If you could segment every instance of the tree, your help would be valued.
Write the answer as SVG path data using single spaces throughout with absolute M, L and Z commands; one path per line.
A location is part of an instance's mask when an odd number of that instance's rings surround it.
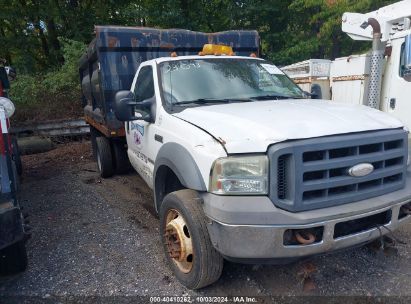
M 5 57 L 21 71 L 28 73 L 41 73 L 61 67 L 65 63 L 59 38 L 88 43 L 93 39 L 94 25 L 113 25 L 146 26 L 164 28 L 182 28 L 191 30 L 212 32 L 233 29 L 257 29 L 262 37 L 262 49 L 264 56 L 281 65 L 311 58 L 333 58 L 355 52 L 363 51 L 370 46 L 366 43 L 354 42 L 341 30 L 341 16 L 345 11 L 367 12 L 394 2 L 393 0 L 136 0 L 103 0 L 97 1 L 85 0 L 0 0 L 0 43 L 4 46 L 0 50 L 0 57 Z
M 363 13 L 375 10 L 383 6 L 393 3 L 394 1 L 380 0 L 376 1 L 370 0 L 292 0 L 288 7 L 288 11 L 289 19 L 287 31 L 287 38 L 286 43 L 280 52 L 274 55 L 274 59 L 284 64 L 295 62 L 306 59 L 313 58 L 323 58 L 334 59 L 339 56 L 348 55 L 354 52 L 363 52 L 369 47 L 369 43 L 355 42 L 346 34 L 342 32 L 341 27 L 342 16 L 344 12 L 358 12 Z

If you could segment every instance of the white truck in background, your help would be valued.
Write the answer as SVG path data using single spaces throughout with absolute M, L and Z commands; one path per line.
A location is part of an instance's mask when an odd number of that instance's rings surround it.
M 356 13 L 344 13 L 342 17 L 342 30 L 355 40 L 372 41 L 372 51 L 366 54 L 338 58 L 333 61 L 322 59 L 312 59 L 290 65 L 281 69 L 304 90 L 321 99 L 329 99 L 335 102 L 366 105 L 391 114 L 402 121 L 406 126 L 411 127 L 411 105 L 409 94 L 411 90 L 411 0 L 405 0 L 381 8 L 375 11 L 364 14 Z

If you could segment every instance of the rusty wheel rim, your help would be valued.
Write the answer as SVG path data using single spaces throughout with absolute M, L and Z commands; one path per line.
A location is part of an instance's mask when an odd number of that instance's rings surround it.
M 174 263 L 183 273 L 187 273 L 191 271 L 193 264 L 193 249 L 191 235 L 185 220 L 181 214 L 175 209 L 171 209 L 167 212 L 165 230 L 164 236 L 166 248 L 168 253 L 170 257 Z

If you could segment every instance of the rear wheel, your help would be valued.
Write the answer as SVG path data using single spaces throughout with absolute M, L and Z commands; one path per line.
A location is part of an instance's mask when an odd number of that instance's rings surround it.
M 10 274 L 24 271 L 27 267 L 28 263 L 27 252 L 25 246 L 25 241 L 20 241 L 0 251 L 0 274 Z
M 177 278 L 182 284 L 191 289 L 198 289 L 211 284 L 218 280 L 221 275 L 223 267 L 223 258 L 214 248 L 209 237 L 205 216 L 197 194 L 194 190 L 180 190 L 168 194 L 164 199 L 160 209 L 160 231 L 164 250 L 168 264 Z
M 110 141 L 105 137 L 101 136 L 96 138 L 96 155 L 98 167 L 100 174 L 100 176 L 104 178 L 109 177 L 111 177 L 114 173 L 113 157 L 112 157 Z
M 94 127 L 90 127 L 91 142 L 92 148 L 93 157 L 96 159 L 97 157 L 97 149 L 96 138 L 101 136 L 101 135 Z
M 124 142 L 120 141 L 116 140 L 118 141 L 113 141 L 113 153 L 115 166 L 115 170 L 117 174 L 122 174 L 127 173 L 131 170 L 131 166 L 127 153 L 127 149 Z

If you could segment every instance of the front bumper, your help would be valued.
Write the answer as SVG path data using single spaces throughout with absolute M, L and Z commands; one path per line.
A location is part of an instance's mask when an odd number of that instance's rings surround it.
M 341 249 L 354 246 L 368 242 L 388 233 L 396 229 L 403 224 L 411 221 L 411 215 L 406 216 L 402 219 L 398 219 L 400 207 L 408 201 L 404 201 L 389 208 L 386 208 L 355 216 L 347 217 L 304 225 L 236 225 L 226 224 L 215 221 L 211 221 L 208 227 L 212 243 L 219 252 L 228 258 L 237 259 L 287 259 L 308 256 Z M 367 229 L 363 231 L 336 238 L 334 237 L 335 225 L 342 222 L 350 221 L 367 217 L 377 214 L 383 213 L 385 211 L 391 211 L 391 220 L 383 227 Z M 323 231 L 322 240 L 309 245 L 284 245 L 284 236 L 286 231 L 290 229 L 310 229 L 308 228 L 323 227 Z
M 252 259 L 294 259 L 351 247 L 369 242 L 396 229 L 400 226 L 411 221 L 411 215 L 405 215 L 400 213 L 401 206 L 411 203 L 411 172 L 407 171 L 407 186 L 400 190 L 374 198 L 348 204 L 303 212 L 293 213 L 278 208 L 266 197 L 240 197 L 218 196 L 207 193 L 203 195 L 205 213 L 209 219 L 208 229 L 213 246 L 224 256 L 235 260 Z M 285 232 L 290 229 L 308 229 L 321 226 L 322 234 L 321 239 L 312 244 L 306 245 L 286 245 L 285 238 Z M 387 215 L 387 220 L 381 224 L 371 224 L 361 230 L 340 235 L 340 231 L 336 233 L 336 225 L 345 222 L 349 225 L 353 222 L 361 222 L 366 219 L 372 219 L 381 214 Z

